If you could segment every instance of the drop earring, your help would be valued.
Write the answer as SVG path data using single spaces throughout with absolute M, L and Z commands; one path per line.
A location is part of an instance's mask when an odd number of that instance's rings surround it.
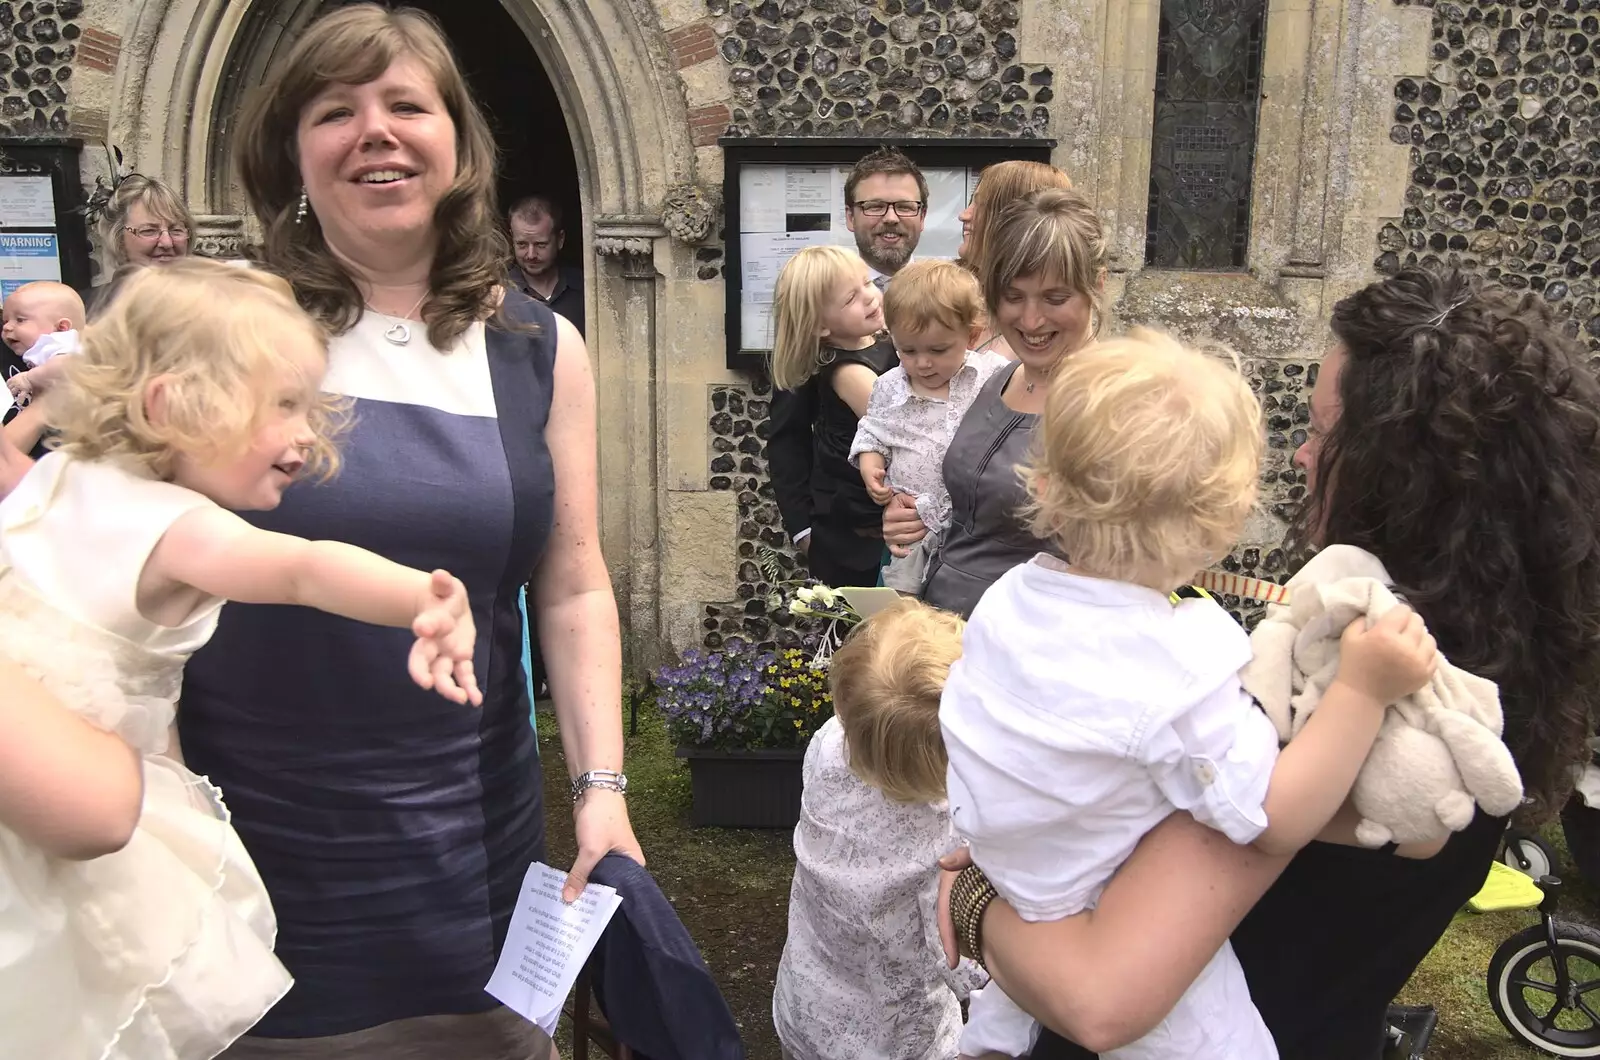
M 309 203 L 308 197 L 306 192 L 303 188 L 299 199 L 295 216 L 295 224 L 299 225 L 303 223 L 307 215 Z

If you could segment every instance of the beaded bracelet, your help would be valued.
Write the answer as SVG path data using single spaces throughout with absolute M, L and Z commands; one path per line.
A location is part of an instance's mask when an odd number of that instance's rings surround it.
M 950 906 L 959 946 L 977 963 L 987 971 L 982 952 L 982 920 L 988 906 L 997 896 L 997 891 L 979 868 L 973 864 L 962 871 L 957 877 L 951 891 Z

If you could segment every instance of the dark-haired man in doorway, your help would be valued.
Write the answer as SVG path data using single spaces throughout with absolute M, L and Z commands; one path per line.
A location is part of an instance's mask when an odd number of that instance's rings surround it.
M 548 195 L 532 195 L 519 200 L 512 206 L 508 217 L 515 262 L 511 270 L 511 281 L 526 294 L 549 305 L 552 310 L 569 320 L 582 335 L 586 329 L 582 273 L 578 268 L 559 264 L 557 258 L 564 244 L 563 216 L 560 206 Z
M 854 235 L 859 254 L 873 271 L 874 282 L 882 289 L 893 275 L 911 260 L 924 228 L 928 196 L 927 182 L 917 165 L 899 150 L 891 147 L 881 147 L 858 160 L 845 183 L 846 226 Z

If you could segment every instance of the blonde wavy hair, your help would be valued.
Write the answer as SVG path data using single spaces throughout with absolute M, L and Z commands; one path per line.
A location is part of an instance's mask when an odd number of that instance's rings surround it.
M 125 242 L 128 234 L 125 230 L 132 209 L 141 203 L 156 220 L 169 226 L 182 224 L 189 232 L 189 242 L 184 245 L 183 253 L 188 254 L 195 238 L 196 226 L 194 218 L 175 190 L 161 180 L 140 174 L 130 174 L 119 182 L 109 198 L 99 225 L 102 242 L 113 269 L 128 264 L 130 259 Z
M 52 418 L 61 450 L 83 459 L 123 459 L 161 478 L 170 478 L 178 455 L 223 460 L 245 453 L 277 392 L 276 379 L 302 369 L 285 353 L 296 337 L 326 354 L 326 332 L 296 305 L 288 283 L 267 273 L 189 257 L 157 269 L 141 269 L 128 278 L 122 292 L 83 333 L 81 353 L 66 359 L 65 401 Z M 319 393 L 308 416 L 315 438 L 302 475 L 332 476 L 340 462 L 332 439 L 344 422 L 343 403 Z M 147 407 L 152 382 L 164 380 L 164 413 L 156 423 Z
M 883 311 L 885 322 L 891 332 L 899 330 L 916 334 L 934 325 L 961 332 L 964 341 L 971 330 L 982 325 L 985 319 L 982 291 L 972 274 L 954 262 L 937 259 L 910 262 L 897 273 L 884 292 Z
M 961 262 L 975 273 L 981 272 L 979 265 L 992 241 L 991 236 L 1004 209 L 1013 203 L 1045 189 L 1072 189 L 1071 178 L 1062 170 L 1046 163 L 1018 160 L 1009 160 L 994 164 L 982 170 L 979 181 L 970 204 L 973 214 L 966 255 Z
M 1139 328 L 1125 337 L 1089 346 L 1065 359 L 1052 378 L 1031 461 L 1021 470 L 1032 502 L 1025 512 L 1035 536 L 1052 540 L 1074 564 L 1094 574 L 1167 591 L 1182 584 L 1233 546 L 1255 501 L 1264 440 L 1259 403 L 1233 361 L 1186 347 L 1165 333 Z
M 1103 226 L 1091 202 L 1078 190 L 1051 188 L 1036 192 L 1005 206 L 989 233 L 986 253 L 975 263 L 992 319 L 1007 289 L 1020 278 L 1039 277 L 1061 283 L 1090 300 L 1092 308 L 1091 337 L 1098 337 L 1105 314 L 1101 290 L 1108 256 Z
M 369 2 L 339 8 L 313 22 L 244 107 L 235 138 L 240 181 L 264 231 L 263 259 L 270 268 L 290 279 L 300 304 L 335 335 L 348 331 L 361 318 L 365 303 L 355 281 L 330 252 L 314 210 L 296 220 L 303 184 L 296 148 L 301 113 L 329 84 L 370 84 L 401 58 L 414 58 L 432 78 L 456 130 L 457 170 L 453 184 L 436 204 L 433 221 L 438 243 L 429 278 L 430 295 L 422 307 L 430 344 L 446 350 L 475 322 L 491 318 L 504 329 L 526 331 L 534 326 L 510 322 L 497 298 L 511 253 L 496 206 L 496 147 L 490 128 L 471 95 L 442 30 L 430 16 L 411 7 L 390 11 Z
M 775 329 L 770 371 L 774 387 L 796 390 L 814 375 L 822 363 L 821 322 L 826 302 L 840 282 L 854 275 L 867 276 L 867 265 L 854 251 L 838 246 L 809 246 L 795 254 L 784 266 L 776 282 L 773 307 Z
M 947 757 L 938 718 L 940 699 L 952 664 L 960 657 L 965 623 L 957 616 L 908 598 L 876 613 L 855 628 L 833 656 L 829 670 L 834 707 L 847 741 L 850 768 L 860 779 L 899 803 L 924 804 L 945 799 Z

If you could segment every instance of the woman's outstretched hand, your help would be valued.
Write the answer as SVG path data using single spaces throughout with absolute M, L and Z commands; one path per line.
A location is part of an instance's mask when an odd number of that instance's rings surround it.
M 902 558 L 910 554 L 910 547 L 927 535 L 927 528 L 916 508 L 915 497 L 897 492 L 884 507 L 882 525 L 884 539 L 892 555 Z
M 483 697 L 474 672 L 475 627 L 466 590 L 462 582 L 443 570 L 435 570 L 430 577 L 427 590 L 419 599 L 412 629 L 417 638 L 410 655 L 408 668 L 412 678 L 421 688 L 433 690 L 455 703 L 481 706 Z
M 973 864 L 969 849 L 964 844 L 939 859 L 940 870 L 937 903 L 938 932 L 948 965 L 952 970 L 958 967 L 961 958 L 951 907 L 951 893 L 955 880 L 961 871 Z

